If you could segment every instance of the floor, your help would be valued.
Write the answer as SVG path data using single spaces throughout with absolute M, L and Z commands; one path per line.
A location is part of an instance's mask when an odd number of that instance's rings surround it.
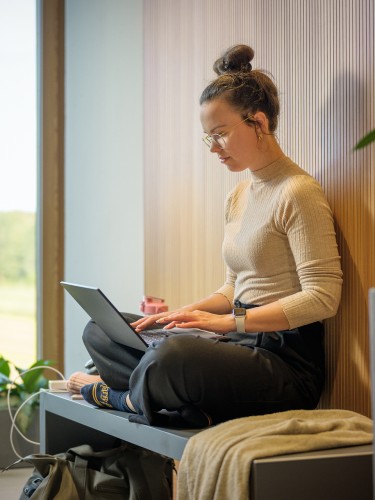
M 19 500 L 23 487 L 28 479 L 32 472 L 33 468 L 29 467 L 24 468 L 17 468 L 3 472 L 0 472 L 0 500 Z

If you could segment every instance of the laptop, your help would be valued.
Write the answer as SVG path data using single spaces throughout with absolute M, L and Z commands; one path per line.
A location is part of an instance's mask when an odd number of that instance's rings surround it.
M 145 352 L 151 343 L 160 341 L 170 336 L 183 333 L 201 337 L 224 341 L 229 340 L 227 337 L 207 330 L 174 328 L 169 330 L 157 329 L 145 330 L 141 332 L 136 332 L 129 322 L 112 303 L 99 288 L 78 284 L 61 281 L 60 283 L 64 288 L 76 301 L 85 311 L 102 329 L 112 340 L 120 344 Z

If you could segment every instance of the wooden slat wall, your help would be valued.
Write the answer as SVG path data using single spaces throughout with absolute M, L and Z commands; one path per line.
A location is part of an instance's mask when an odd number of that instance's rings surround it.
M 358 139 L 375 126 L 374 69 L 374 0 L 204 0 L 144 0 L 145 32 L 144 46 L 145 88 L 145 293 L 166 298 L 171 309 L 212 293 L 224 280 L 224 269 L 221 259 L 221 242 L 223 234 L 223 205 L 226 193 L 247 174 L 229 174 L 202 143 L 198 100 L 203 87 L 213 78 L 212 63 L 229 45 L 248 42 L 255 50 L 254 66 L 271 71 L 280 89 L 282 108 L 278 134 L 281 145 L 287 154 L 321 182 L 333 209 L 345 278 L 342 303 L 337 317 L 326 322 L 327 370 L 327 387 L 321 403 L 322 407 L 346 408 L 370 415 L 367 302 L 368 287 L 375 285 L 375 186 L 374 145 L 356 153 L 352 149 Z

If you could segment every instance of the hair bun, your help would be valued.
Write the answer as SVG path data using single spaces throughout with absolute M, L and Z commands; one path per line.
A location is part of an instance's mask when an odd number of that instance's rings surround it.
M 252 70 L 251 62 L 254 56 L 254 50 L 250 47 L 246 45 L 237 45 L 230 48 L 225 52 L 223 56 L 216 60 L 213 66 L 213 68 L 216 74 L 219 75 L 226 73 L 249 72 Z

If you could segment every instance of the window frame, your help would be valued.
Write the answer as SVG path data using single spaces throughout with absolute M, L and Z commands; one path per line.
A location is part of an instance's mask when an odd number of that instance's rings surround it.
M 64 37 L 65 0 L 37 0 L 37 53 L 38 67 L 37 71 L 38 105 L 38 156 L 37 160 L 38 170 L 37 237 L 37 358 L 52 359 L 59 370 L 64 370 L 64 302 L 63 291 L 59 283 L 64 278 Z

